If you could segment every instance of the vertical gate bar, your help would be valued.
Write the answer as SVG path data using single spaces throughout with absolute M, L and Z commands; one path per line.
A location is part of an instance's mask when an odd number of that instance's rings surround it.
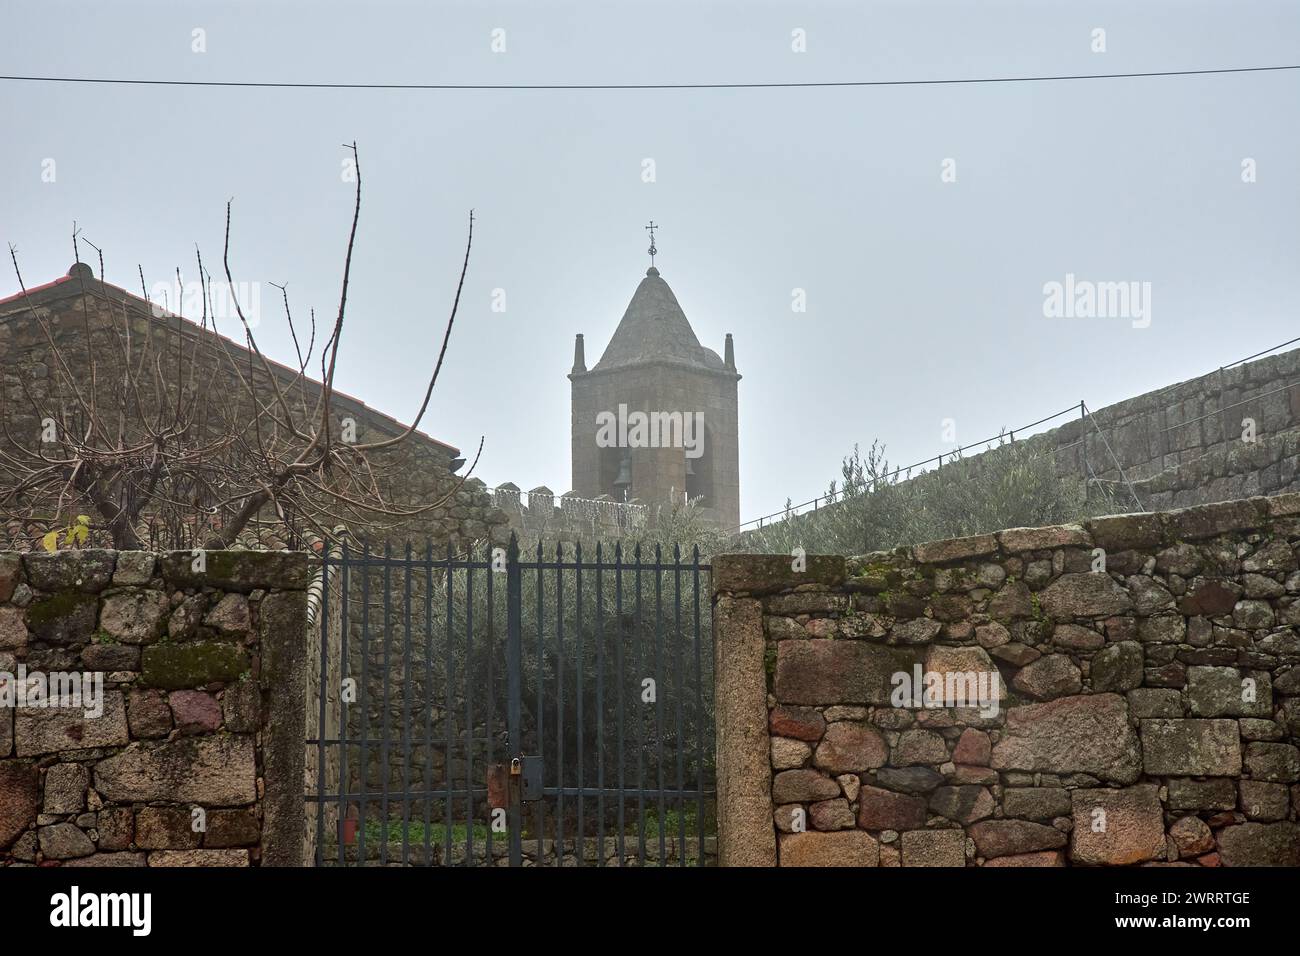
M 402 838 L 401 859 L 404 866 L 409 864 L 409 840 L 411 797 L 410 776 L 411 754 L 411 699 L 414 691 L 411 676 L 412 650 L 411 611 L 412 557 L 411 545 L 408 539 L 405 546 L 404 591 L 403 674 L 402 701 L 402 747 L 403 753 L 402 776 Z
M 432 601 L 433 573 L 432 540 L 426 537 L 426 549 L 423 563 L 425 572 L 425 670 L 423 706 L 425 714 L 424 739 L 424 764 L 423 775 L 425 795 L 423 819 L 424 837 L 424 866 L 432 866 L 431 827 L 431 812 L 433 785 L 432 737 L 433 687 L 432 661 L 434 652 L 433 647 Z
M 362 674 L 358 697 L 361 705 L 362 727 L 359 774 L 360 786 L 360 804 L 358 828 L 358 865 L 364 867 L 366 863 L 366 821 L 370 799 L 368 747 L 370 740 L 370 696 L 368 683 L 370 648 L 370 635 L 369 626 L 370 604 L 371 550 L 369 540 L 363 542 L 362 571 L 362 635 L 361 666 Z
M 544 580 L 542 564 L 544 559 L 542 542 L 539 537 L 536 549 L 537 575 L 536 587 L 537 593 L 536 625 L 537 639 L 537 667 L 535 679 L 536 688 L 536 727 L 537 755 L 545 771 L 543 676 L 544 672 L 544 631 L 543 624 L 544 602 L 543 598 Z M 540 867 L 544 862 L 543 842 L 545 831 L 544 800 L 536 800 L 535 815 L 536 865 Z
M 324 819 L 327 804 L 325 798 L 326 731 L 327 671 L 329 659 L 328 634 L 329 576 L 330 570 L 329 545 L 327 540 L 322 549 L 322 563 L 319 644 L 320 661 L 318 694 L 317 761 L 315 866 L 321 866 L 323 861 Z M 338 851 L 342 852 L 341 842 Z
M 575 583 L 576 673 L 576 712 L 577 786 L 578 790 L 575 841 L 577 848 L 577 866 L 584 866 L 585 845 L 584 809 L 585 805 L 584 768 L 584 709 L 583 662 L 584 646 L 582 624 L 582 558 L 581 541 L 575 544 L 575 561 L 576 579 Z
M 556 582 L 557 592 L 556 605 L 557 627 L 556 656 L 556 696 L 557 786 L 559 790 L 556 817 L 556 867 L 562 866 L 564 833 L 564 738 L 563 734 L 564 644 L 563 545 L 557 541 L 556 548 Z
M 383 866 L 388 863 L 389 825 L 389 776 L 391 741 L 390 715 L 391 697 L 391 571 L 392 551 L 390 542 L 385 544 L 383 579 L 383 626 L 384 630 L 382 656 L 383 666 L 382 698 L 383 696 L 381 755 L 382 762 L 381 785 L 382 838 L 380 845 L 380 861 Z
M 443 715 L 445 742 L 442 782 L 446 792 L 443 804 L 442 826 L 443 830 L 443 865 L 451 865 L 451 835 L 455 814 L 452 773 L 453 761 L 453 698 L 452 691 L 454 672 L 453 647 L 453 619 L 454 615 L 453 598 L 453 545 L 449 539 L 446 548 L 446 603 L 444 652 L 445 670 L 445 707 Z
M 349 613 L 349 590 L 350 586 L 348 537 L 344 535 L 342 539 L 340 578 L 341 602 L 340 629 L 341 633 L 340 648 L 340 766 L 338 782 L 338 828 L 339 866 L 344 866 L 345 842 L 345 818 L 347 813 L 348 765 L 349 738 L 348 733 L 348 703 L 342 689 L 343 682 L 349 678 L 350 672 L 348 648 L 351 619 Z
M 465 617 L 465 643 L 466 649 L 464 679 L 465 707 L 465 722 L 463 730 L 463 737 L 465 744 L 466 772 L 466 866 L 474 866 L 473 851 L 474 799 L 473 772 L 473 698 L 474 694 L 473 639 L 473 614 L 474 550 L 472 545 L 467 548 L 467 559 L 465 567 L 466 596 Z
M 715 810 L 713 823 L 715 836 L 717 836 L 716 827 L 717 773 L 716 762 L 717 744 L 716 725 L 714 720 L 710 719 L 705 726 L 706 754 L 714 763 L 709 781 L 712 800 Z M 704 660 L 709 662 L 711 675 L 716 660 L 715 647 L 715 637 L 711 623 L 703 628 L 701 641 L 704 646 Z M 704 585 L 704 595 L 712 595 L 712 563 L 701 568 L 706 573 L 707 580 Z M 708 689 L 708 693 L 711 711 L 716 710 L 716 702 L 713 684 L 711 679 Z M 713 610 L 710 604 L 710 618 Z
M 638 820 L 638 865 L 644 867 L 646 863 L 645 807 L 645 715 L 643 706 L 637 708 L 637 786 Z M 635 572 L 635 615 L 634 638 L 639 680 L 638 687 L 644 687 L 645 659 L 642 627 L 643 617 L 642 584 L 642 558 L 641 545 L 638 541 L 634 548 Z M 638 701 L 644 704 L 644 698 L 639 693 Z
M 522 597 L 520 555 L 516 536 L 512 532 L 507 553 L 507 707 L 508 761 L 523 754 L 520 731 L 522 686 L 521 681 L 522 649 L 521 623 Z M 510 867 L 521 867 L 522 812 L 518 782 L 513 780 L 509 790 L 508 857 Z
M 684 759 L 686 746 L 684 741 L 683 700 L 685 696 L 683 654 L 683 639 L 681 627 L 681 559 L 680 544 L 674 543 L 674 623 L 673 636 L 674 650 L 675 739 L 677 786 L 678 836 L 679 866 L 686 866 L 686 829 L 684 792 L 685 784 L 685 770 Z
M 604 672 L 604 613 L 602 567 L 602 544 L 598 541 L 596 547 L 596 632 L 594 638 L 596 642 L 595 664 L 596 668 L 596 701 L 597 791 L 597 867 L 603 867 L 605 859 L 604 846 L 605 803 L 604 798 L 604 774 L 605 766 L 603 676 Z
M 486 677 L 485 710 L 485 730 L 486 752 L 484 767 L 488 774 L 492 772 L 494 756 L 494 718 L 497 702 L 493 664 L 496 647 L 494 624 L 494 593 L 496 570 L 492 545 L 490 541 L 484 544 L 486 558 L 489 564 L 485 577 L 485 598 L 487 621 L 487 630 L 484 650 Z M 485 866 L 493 866 L 494 830 L 494 809 L 491 805 L 490 791 L 485 801 L 488 812 L 488 819 L 485 842 Z
M 617 774 L 618 796 L 617 821 L 617 854 L 619 867 L 626 864 L 625 848 L 625 767 L 624 742 L 624 686 L 626 682 L 623 653 L 622 551 L 620 542 L 616 542 L 614 571 L 615 577 L 615 666 L 617 745 Z
M 704 743 L 703 674 L 701 656 L 700 623 L 700 553 L 698 543 L 693 548 L 693 615 L 694 619 L 693 638 L 696 691 L 696 796 L 697 866 L 703 866 L 705 858 L 704 813 Z
M 662 678 L 662 550 L 660 544 L 656 544 L 654 572 L 655 582 L 655 628 L 654 661 L 656 767 L 659 857 L 659 866 L 666 866 L 666 833 L 663 763 L 662 698 L 664 688 Z

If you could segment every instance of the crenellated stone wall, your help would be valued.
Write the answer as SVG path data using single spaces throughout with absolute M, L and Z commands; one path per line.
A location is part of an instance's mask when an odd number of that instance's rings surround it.
M 0 555 L 0 705 L 0 864 L 80 866 L 213 866 L 298 865 L 302 860 L 307 554 L 212 551 L 196 566 L 194 553 L 80 551 Z
M 643 530 L 653 518 L 653 508 L 637 501 L 624 502 L 615 500 L 607 495 L 592 499 L 583 498 L 571 491 L 559 496 L 545 486 L 538 486 L 525 493 L 512 483 L 508 482 L 491 489 L 478 489 L 486 492 L 498 512 L 504 516 L 505 531 L 515 533 L 525 549 L 541 540 L 552 549 L 557 543 L 571 543 L 596 540 L 615 540 Z
M 722 865 L 973 866 L 1155 865 L 1300 866 L 1300 493 L 1152 513 L 1097 518 L 1081 526 L 1016 529 L 851 558 L 726 555 L 714 560 L 720 853 Z

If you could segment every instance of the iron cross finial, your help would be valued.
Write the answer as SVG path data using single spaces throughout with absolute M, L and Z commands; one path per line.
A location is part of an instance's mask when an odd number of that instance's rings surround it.
M 644 227 L 650 234 L 650 246 L 648 252 L 651 258 L 651 265 L 654 266 L 654 258 L 657 253 L 654 234 L 655 230 L 658 226 L 651 220 L 648 226 Z

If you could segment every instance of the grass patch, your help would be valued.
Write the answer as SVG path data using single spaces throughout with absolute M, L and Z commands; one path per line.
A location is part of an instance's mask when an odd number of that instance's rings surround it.
M 487 842 L 489 828 L 486 824 L 477 822 L 470 826 L 464 823 L 445 824 L 433 821 L 426 827 L 422 820 L 410 819 L 404 826 L 408 845 L 413 846 L 428 844 L 432 846 L 445 845 L 449 833 L 451 846 L 464 846 L 471 832 L 475 846 L 483 845 Z M 388 819 L 387 825 L 382 819 L 367 819 L 365 827 L 365 844 L 371 846 L 386 842 L 391 846 L 403 844 L 404 823 L 400 817 Z M 663 832 L 666 839 L 680 836 L 684 821 L 686 837 L 698 838 L 699 832 L 696 808 L 692 804 L 681 813 L 674 809 L 665 808 Z M 657 807 L 646 806 L 644 829 L 646 840 L 657 840 L 661 831 Z M 624 837 L 638 838 L 639 828 L 635 802 L 630 800 L 624 810 Z M 547 804 L 543 839 L 552 839 L 555 835 L 555 820 L 552 805 Z M 525 804 L 524 839 L 532 839 L 535 820 L 533 809 Z M 574 822 L 570 818 L 565 825 L 565 839 L 573 839 L 576 835 Z M 617 826 L 611 822 L 605 826 L 605 837 L 618 836 Z M 594 825 L 594 812 L 589 809 L 583 824 L 589 831 Z M 493 831 L 492 837 L 494 843 L 508 839 L 506 831 Z M 332 845 L 336 839 L 333 832 L 327 838 Z
M 407 838 L 410 845 L 424 845 L 427 839 L 431 846 L 445 845 L 449 832 L 451 845 L 464 845 L 471 831 L 475 845 L 486 843 L 489 828 L 486 824 L 476 823 L 471 827 L 464 824 L 453 824 L 449 826 L 442 823 L 430 823 L 427 828 L 423 821 L 411 820 L 406 825 Z M 367 844 L 380 843 L 385 836 L 389 844 L 401 844 L 403 837 L 403 820 L 391 818 L 385 828 L 383 820 L 366 820 L 365 835 Z M 493 842 L 506 839 L 506 832 L 493 832 Z

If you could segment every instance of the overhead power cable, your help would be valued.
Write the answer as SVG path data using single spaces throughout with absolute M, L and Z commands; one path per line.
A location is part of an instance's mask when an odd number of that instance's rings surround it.
M 13 75 L 0 75 L 0 81 L 42 83 L 175 87 L 407 91 L 613 91 L 636 90 L 722 90 L 885 87 L 1057 82 L 1065 81 L 1200 76 L 1258 73 L 1300 70 L 1300 64 L 1272 66 L 1114 73 L 888 80 L 688 83 L 534 83 L 502 84 L 267 81 Z

